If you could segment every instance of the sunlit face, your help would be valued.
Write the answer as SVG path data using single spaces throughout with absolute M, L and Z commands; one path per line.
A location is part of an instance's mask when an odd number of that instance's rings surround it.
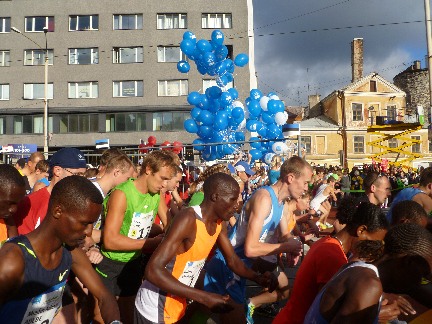
M 18 204 L 24 197 L 26 192 L 24 187 L 21 187 L 14 185 L 12 187 L 3 189 L 0 190 L 0 219 L 4 219 L 8 218 L 12 216 L 16 213 Z
M 304 192 L 308 190 L 308 184 L 311 180 L 312 175 L 312 171 L 309 167 L 305 167 L 300 175 L 301 176 L 296 177 L 293 173 L 291 173 L 287 175 L 288 179 L 288 186 L 289 196 L 294 199 L 298 199 Z
M 182 173 L 180 172 L 178 172 L 175 176 L 168 181 L 166 188 L 167 191 L 172 191 L 179 187 L 179 184 L 182 179 Z
M 62 171 L 60 175 L 60 180 L 69 176 L 76 175 L 80 176 L 84 176 L 84 174 L 86 170 L 86 168 L 62 168 L 61 167 Z
M 372 184 L 371 189 L 372 193 L 373 191 L 373 195 L 376 200 L 378 205 L 385 203 L 386 199 L 390 197 L 391 195 L 391 185 L 389 179 L 385 176 L 383 176 L 379 178 Z
M 150 169 L 146 170 L 146 174 L 148 175 L 147 182 L 148 191 L 151 193 L 157 193 L 161 190 L 167 187 L 168 182 L 172 177 L 172 170 L 170 167 L 166 166 L 162 166 L 159 170 L 158 172 L 153 173 Z
M 71 247 L 77 247 L 83 245 L 85 238 L 90 236 L 92 234 L 93 224 L 98 218 L 102 210 L 102 205 L 90 202 L 88 202 L 87 207 L 82 209 L 82 210 L 70 212 L 65 211 L 61 211 L 62 215 L 61 216 L 62 240 L 66 244 Z

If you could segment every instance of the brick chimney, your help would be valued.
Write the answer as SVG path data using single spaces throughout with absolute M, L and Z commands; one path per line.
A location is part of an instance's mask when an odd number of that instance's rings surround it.
M 363 77 L 363 38 L 354 38 L 351 44 L 351 54 L 352 76 L 352 80 L 351 82 L 353 83 L 357 81 Z

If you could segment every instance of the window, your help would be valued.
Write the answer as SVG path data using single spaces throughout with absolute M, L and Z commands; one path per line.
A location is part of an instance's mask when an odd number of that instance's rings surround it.
M 354 145 L 354 153 L 364 153 L 364 137 L 362 136 L 355 136 L 353 137 Z
M 166 80 L 162 81 L 158 81 L 158 96 L 184 96 L 188 94 L 188 80 Z
M 73 115 L 64 115 L 60 116 L 60 125 L 59 132 L 64 134 L 65 133 L 72 133 L 76 132 L 83 133 L 94 132 L 98 132 L 98 114 L 75 114 Z
M 6 118 L 0 117 L 0 134 L 5 134 L 6 132 Z
M 99 29 L 98 24 L 98 15 L 72 15 L 74 16 L 69 16 L 69 31 L 82 31 L 93 30 L 97 30 Z
M 98 82 L 69 82 L 68 85 L 68 98 L 97 98 L 98 96 Z
M 306 148 L 306 153 L 311 153 L 311 136 L 301 136 L 300 138 L 301 146 Z
M 216 28 L 223 29 L 232 28 L 232 14 L 228 13 L 203 13 L 202 16 L 202 28 Z
M 45 50 L 37 49 L 32 49 L 30 50 L 26 50 L 24 51 L 24 55 L 25 59 L 24 60 L 24 65 L 44 65 L 45 63 Z M 52 49 L 48 49 L 48 63 L 49 65 L 53 65 L 53 57 L 54 57 Z
M 375 80 L 371 80 L 370 83 L 370 92 L 377 92 L 377 82 Z
M 5 67 L 10 66 L 10 51 L 8 50 L 0 50 L 0 67 Z
M 70 49 L 69 50 L 69 64 L 87 65 L 92 64 L 98 64 L 98 60 L 99 52 L 98 48 L 72 48 Z
M 183 124 L 186 119 L 190 117 L 187 113 L 181 112 L 160 112 L 158 113 L 153 113 L 153 121 L 152 125 L 153 127 L 152 131 L 168 131 L 183 130 Z
M 14 134 L 44 134 L 43 127 L 43 116 L 23 116 L 19 115 L 13 117 L 13 130 Z M 52 126 L 53 118 L 49 116 L 48 121 L 48 131 L 52 133 Z
M 117 47 L 113 48 L 113 63 L 118 64 L 118 63 L 122 64 L 129 63 L 142 63 L 143 61 L 143 48 L 142 46 L 140 47 Z
M 353 117 L 353 121 L 362 121 L 363 119 L 363 105 L 359 103 L 352 103 L 352 109 Z
M 0 84 L 0 100 L 9 100 L 9 88 L 10 88 L 9 84 Z
M 114 81 L 113 84 L 113 97 L 143 97 L 143 81 Z
M 398 142 L 396 138 L 390 138 L 392 139 L 388 139 L 388 147 L 391 148 L 397 148 L 398 146 Z
M 25 31 L 28 32 L 43 32 L 45 27 L 47 27 L 49 32 L 54 32 L 54 17 L 52 16 L 36 16 L 34 17 L 25 17 Z
M 421 146 L 420 142 L 418 143 L 416 143 L 412 145 L 412 153 L 421 153 Z M 420 141 L 421 139 L 421 137 L 419 136 L 411 136 L 411 139 L 414 140 Z
M 183 29 L 187 28 L 187 16 L 186 14 L 178 13 L 169 13 L 165 14 L 157 14 L 157 29 Z
M 9 17 L 0 17 L 0 33 L 9 33 L 11 30 L 11 18 Z
M 116 114 L 106 114 L 106 132 L 132 131 L 143 131 L 147 130 L 146 125 L 147 119 L 150 114 L 142 113 L 120 113 Z
M 397 118 L 397 114 L 396 105 L 390 105 L 392 106 L 387 106 L 387 114 L 388 120 L 396 120 Z
M 158 62 L 173 62 L 177 63 L 180 60 L 186 60 L 186 56 L 181 50 L 179 46 L 158 46 L 157 51 L 158 58 Z
M 45 84 L 43 83 L 30 83 L 28 84 L 24 84 L 24 99 L 45 99 Z M 48 86 L 47 99 L 53 99 L 53 83 L 48 83 Z
M 113 30 L 142 30 L 143 28 L 143 15 L 141 14 L 116 14 L 118 15 L 113 15 Z
M 205 92 L 209 87 L 213 86 L 217 86 L 217 84 L 216 80 L 210 79 L 209 80 L 203 79 L 203 93 L 205 93 Z M 235 86 L 234 85 L 233 80 L 226 85 L 227 88 L 231 88 Z

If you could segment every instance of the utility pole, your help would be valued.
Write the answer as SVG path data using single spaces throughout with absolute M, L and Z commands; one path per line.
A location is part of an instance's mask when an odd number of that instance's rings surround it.
M 432 112 L 432 71 L 431 73 L 432 65 L 432 42 L 431 38 L 432 36 L 430 20 L 431 19 L 430 10 L 430 1 L 428 0 L 424 0 L 425 16 L 426 31 L 427 43 L 427 55 L 428 59 L 427 62 L 428 66 L 429 84 L 429 97 L 430 101 L 429 112 L 429 121 L 428 136 L 431 141 L 432 137 L 432 130 L 431 126 L 432 120 L 431 116 Z

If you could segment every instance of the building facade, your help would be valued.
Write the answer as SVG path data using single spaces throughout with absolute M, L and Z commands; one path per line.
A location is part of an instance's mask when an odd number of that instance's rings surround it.
M 5 145 L 13 143 L 33 143 L 43 147 L 44 76 L 45 49 L 48 53 L 48 135 L 50 151 L 60 147 L 69 146 L 94 148 L 96 139 L 109 139 L 112 146 L 135 146 L 153 134 L 159 143 L 170 141 L 192 142 L 194 136 L 184 131 L 183 121 L 189 117 L 190 107 L 186 101 L 189 91 L 203 91 L 215 81 L 198 73 L 194 66 L 187 75 L 177 71 L 176 63 L 184 57 L 179 47 L 184 32 L 190 30 L 200 39 L 209 39 L 214 28 L 223 30 L 230 57 L 243 53 L 250 54 L 250 66 L 237 70 L 233 86 L 238 90 L 240 98 L 246 98 L 254 81 L 255 75 L 250 33 L 252 24 L 252 1 L 233 1 L 222 0 L 217 3 L 202 1 L 142 1 L 132 0 L 125 3 L 117 1 L 88 2 L 83 0 L 49 1 L 6 0 L 0 2 L 0 144 Z M 48 32 L 44 34 L 44 27 L 48 27 Z M 12 31 L 15 27 L 21 34 Z

